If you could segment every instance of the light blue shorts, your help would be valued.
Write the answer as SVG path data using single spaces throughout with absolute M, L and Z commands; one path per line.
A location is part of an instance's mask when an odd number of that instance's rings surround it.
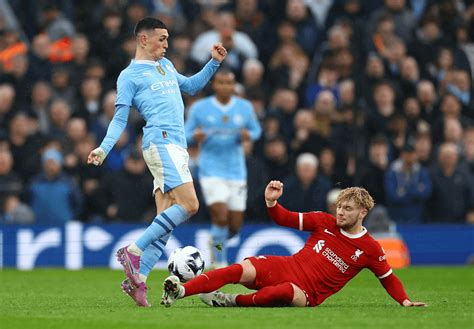
M 154 183 L 153 194 L 159 189 L 164 193 L 185 183 L 193 181 L 188 165 L 189 156 L 187 150 L 175 144 L 157 144 L 151 143 L 148 148 L 143 150 L 143 157 L 148 167 L 154 178 Z

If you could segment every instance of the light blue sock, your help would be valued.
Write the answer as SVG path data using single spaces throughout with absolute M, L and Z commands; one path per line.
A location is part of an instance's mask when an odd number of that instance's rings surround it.
M 183 207 L 177 204 L 175 204 L 168 208 L 157 216 L 154 220 L 152 224 L 148 227 L 142 235 L 135 243 L 142 251 L 145 251 L 148 246 L 153 242 L 157 241 L 159 238 L 163 237 L 168 234 L 176 227 L 183 222 L 187 220 L 190 216 Z
M 163 253 L 163 251 L 168 240 L 172 233 L 168 233 L 168 234 L 151 243 L 145 250 L 141 256 L 139 273 L 145 276 L 148 276 L 150 272 L 159 260 Z
M 227 226 L 224 227 L 212 224 L 211 228 L 210 233 L 213 240 L 213 250 L 215 257 L 215 262 L 220 263 L 227 262 L 227 251 L 226 244 L 229 234 L 229 230 Z M 220 251 L 217 247 L 216 246 L 220 247 Z

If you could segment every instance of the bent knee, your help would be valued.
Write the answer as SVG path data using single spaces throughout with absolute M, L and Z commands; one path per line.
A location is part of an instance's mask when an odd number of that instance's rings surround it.
M 182 206 L 188 213 L 191 216 L 197 213 L 199 208 L 199 202 L 197 198 L 191 198 L 193 199 L 185 200 L 187 201 L 183 203 Z
M 292 283 L 291 284 L 293 288 L 293 299 L 291 303 L 291 306 L 300 307 L 304 307 L 308 305 L 308 303 L 306 295 L 304 291 L 296 285 Z

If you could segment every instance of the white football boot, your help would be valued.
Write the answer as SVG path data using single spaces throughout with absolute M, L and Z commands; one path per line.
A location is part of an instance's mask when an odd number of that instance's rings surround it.
M 212 307 L 233 307 L 237 306 L 236 301 L 236 296 L 239 294 L 228 294 L 218 291 L 213 291 L 215 292 L 207 293 L 203 293 L 199 295 L 201 301 L 208 305 Z
M 161 303 L 166 307 L 172 306 L 176 301 L 184 296 L 185 290 L 177 276 L 172 275 L 168 277 L 164 280 L 163 287 L 163 294 L 161 299 Z

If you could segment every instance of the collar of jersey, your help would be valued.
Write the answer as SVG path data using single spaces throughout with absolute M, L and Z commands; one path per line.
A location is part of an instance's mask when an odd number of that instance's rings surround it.
M 143 64 L 155 66 L 158 64 L 154 61 L 150 60 L 137 60 L 133 59 L 132 61 L 137 64 Z
M 215 104 L 217 108 L 224 112 L 227 112 L 233 105 L 235 101 L 235 97 L 233 95 L 230 100 L 226 105 L 220 103 L 214 95 L 211 101 Z
M 367 229 L 366 228 L 362 226 L 362 231 L 356 234 L 352 234 L 345 231 L 341 228 L 340 230 L 341 234 L 342 234 L 347 237 L 353 239 L 359 238 L 366 234 L 367 233 Z

